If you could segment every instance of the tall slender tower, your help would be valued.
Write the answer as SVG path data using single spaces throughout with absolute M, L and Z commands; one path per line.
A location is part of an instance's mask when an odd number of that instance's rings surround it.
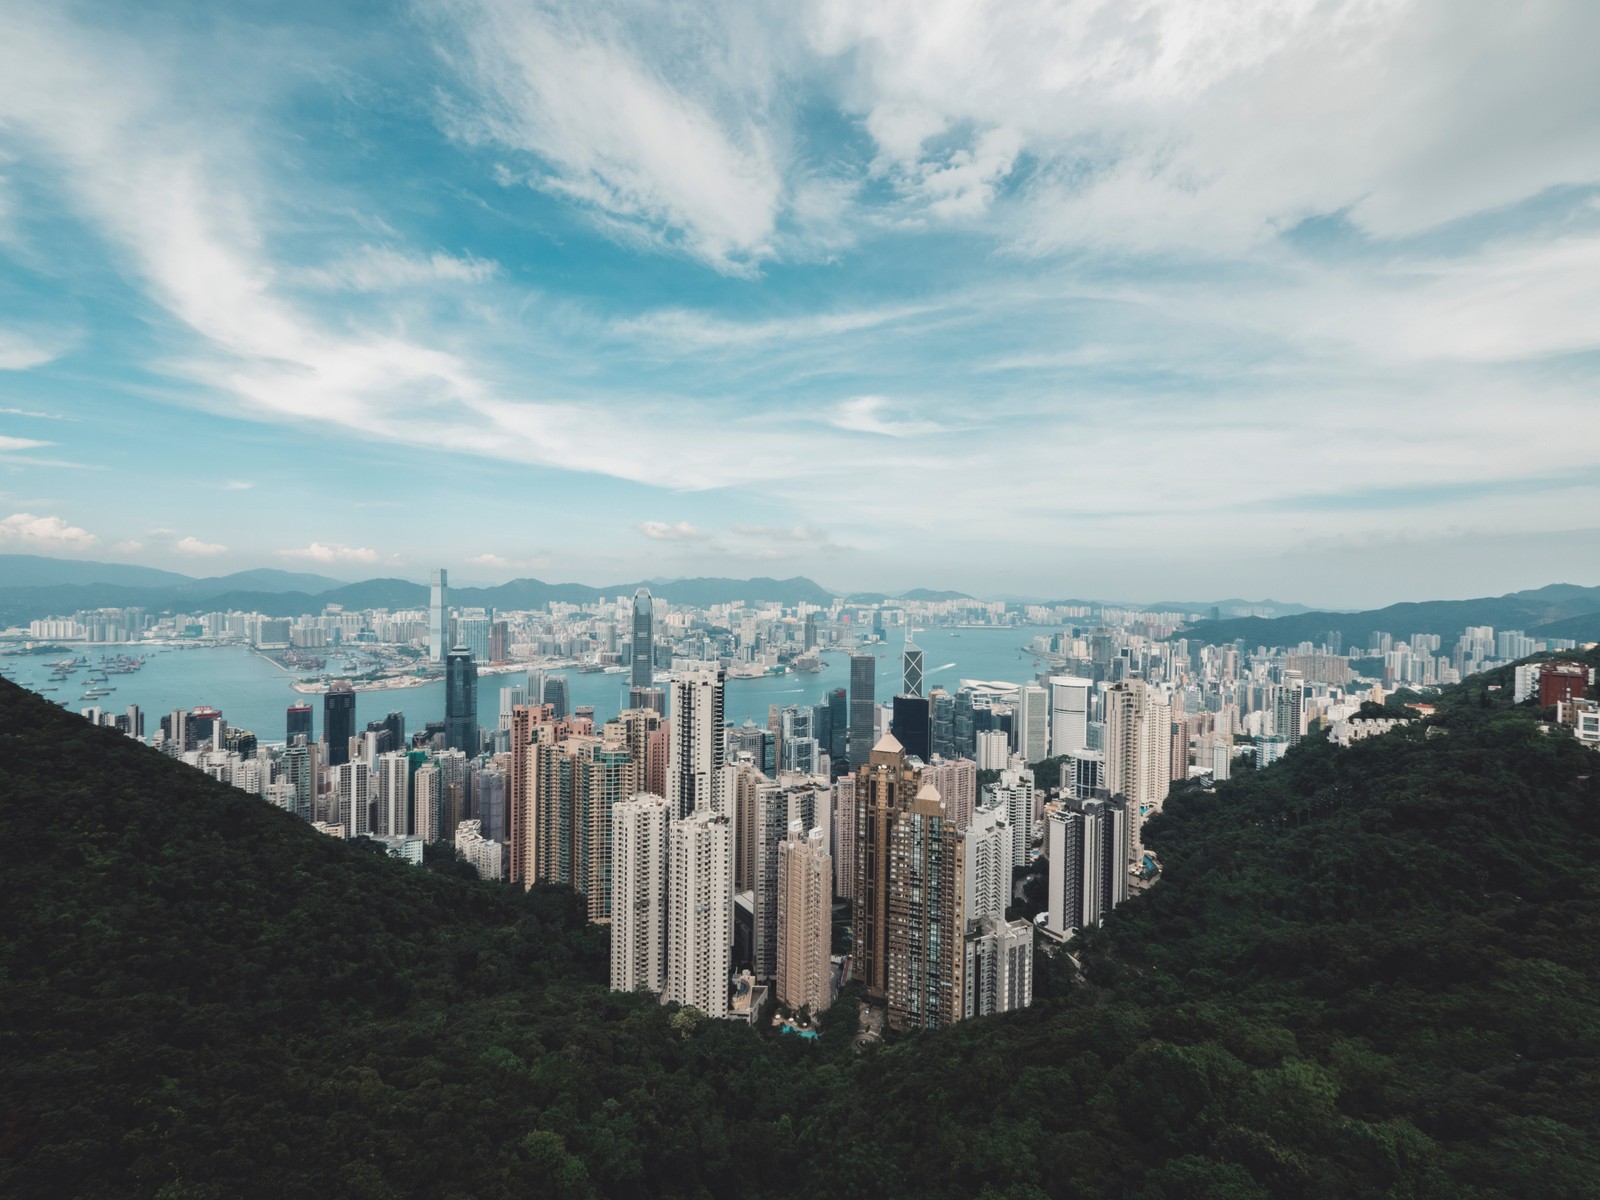
M 355 736 L 356 722 L 356 693 L 349 681 L 337 680 L 330 684 L 324 696 L 324 735 L 327 745 L 327 766 L 336 767 L 349 762 L 349 740 Z
M 776 986 L 778 1002 L 796 1010 L 807 1006 L 813 1015 L 826 1009 L 832 998 L 829 952 L 831 944 L 832 866 L 825 833 L 820 827 L 805 832 L 801 821 L 790 822 L 786 839 L 777 846 Z
M 449 616 L 447 571 L 443 568 L 433 569 L 431 581 L 429 620 L 429 659 L 433 662 L 443 662 L 449 646 Z
M 719 667 L 703 666 L 684 671 L 672 684 L 667 798 L 671 803 L 674 818 L 683 818 L 701 809 L 727 812 L 726 798 L 720 795 L 725 757 L 723 739 L 725 675 Z
M 702 807 L 671 824 L 668 878 L 667 968 L 664 1000 L 694 1007 L 712 1018 L 724 1018 L 728 1013 L 729 953 L 732 940 L 732 902 L 733 829 L 731 819 Z
M 850 657 L 849 729 L 848 758 L 853 767 L 868 763 L 874 741 L 875 678 L 876 660 L 873 655 L 865 653 L 852 653 Z
M 470 756 L 476 756 L 480 748 L 480 735 L 477 718 L 477 670 L 472 654 L 465 646 L 457 646 L 450 651 L 446 663 L 446 745 L 448 749 L 462 750 Z
M 666 984 L 666 927 L 668 904 L 669 817 L 667 800 L 659 796 L 639 793 L 612 808 L 612 875 L 611 988 L 621 991 L 646 990 L 659 994 Z
M 908 625 L 903 654 L 903 695 L 921 698 L 924 694 L 924 659 L 922 649 L 913 642 L 911 629 Z
M 1169 706 L 1139 678 L 1115 683 L 1107 693 L 1105 764 L 1106 788 L 1112 797 L 1126 800 L 1128 829 L 1127 847 L 1129 863 L 1138 864 L 1143 854 L 1142 828 L 1145 819 L 1158 810 L 1171 787 L 1171 723 Z
M 889 983 L 888 952 L 891 862 L 890 838 L 898 811 L 910 802 L 918 788 L 918 774 L 910 765 L 903 746 L 891 735 L 884 736 L 872 750 L 868 760 L 856 773 L 853 799 L 855 803 L 853 909 L 854 937 L 852 956 L 854 977 L 864 980 L 868 996 L 881 1002 L 887 998 Z
M 650 687 L 653 680 L 654 661 L 653 638 L 653 600 L 647 587 L 641 587 L 636 590 L 633 600 L 631 648 L 631 684 L 635 687 Z

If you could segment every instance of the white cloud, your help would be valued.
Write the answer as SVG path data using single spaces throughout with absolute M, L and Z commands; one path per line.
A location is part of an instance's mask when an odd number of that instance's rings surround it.
M 913 437 L 948 432 L 950 427 L 929 420 L 895 414 L 895 405 L 883 396 L 867 395 L 854 398 L 840 403 L 827 418 L 829 424 L 844 430 L 898 438 Z
M 244 491 L 253 489 L 255 485 L 252 481 L 230 480 L 221 485 L 222 490 L 229 491 Z
M 758 72 L 745 69 L 732 79 L 726 61 L 713 61 L 730 40 L 729 13 L 684 8 L 637 37 L 606 5 L 574 5 L 560 11 L 502 0 L 459 0 L 434 6 L 444 17 L 449 57 L 469 91 L 470 101 L 452 113 L 447 126 L 465 140 L 533 156 L 532 184 L 590 208 L 617 234 L 678 247 L 720 270 L 739 273 L 771 255 L 785 189 L 781 164 L 763 115 L 767 97 L 749 85 Z M 686 52 L 673 69 L 674 52 Z
M 6 436 L 0 436 L 0 453 L 7 453 L 44 447 L 55 444 L 47 441 Z
M 41 338 L 15 330 L 0 329 L 0 370 L 22 371 L 47 364 L 60 357 L 68 347 L 70 339 L 60 338 Z
M 80 550 L 98 544 L 99 538 L 83 529 L 69 524 L 57 516 L 39 516 L 29 513 L 15 513 L 0 521 L 0 544 L 11 544 L 30 548 Z
M 480 283 L 493 278 L 499 269 L 497 263 L 469 256 L 457 257 L 442 253 L 418 255 L 387 247 L 369 245 L 325 267 L 308 269 L 293 274 L 290 280 L 315 288 L 362 292 L 380 292 L 436 283 Z
M 281 557 L 306 560 L 322 563 L 348 562 L 363 563 L 373 563 L 378 561 L 379 555 L 374 549 L 332 544 L 326 544 L 314 541 L 305 548 L 285 549 L 278 552 Z
M 669 523 L 651 520 L 642 522 L 636 526 L 637 530 L 649 539 L 664 541 L 683 541 L 708 540 L 710 535 L 687 522 Z
M 122 554 L 133 554 L 141 552 L 144 548 L 144 543 L 134 538 L 113 543 L 110 548 L 113 553 Z
M 510 565 L 509 560 L 497 554 L 487 552 L 467 559 L 468 562 L 474 565 L 498 568 L 505 568 Z
M 197 557 L 213 557 L 227 552 L 228 547 L 222 544 L 205 542 L 192 536 L 185 536 L 174 544 L 173 549 L 179 553 Z

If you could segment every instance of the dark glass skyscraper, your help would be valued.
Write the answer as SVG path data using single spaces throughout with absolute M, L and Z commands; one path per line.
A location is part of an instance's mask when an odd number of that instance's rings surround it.
M 874 742 L 875 686 L 876 658 L 868 653 L 852 653 L 850 659 L 849 735 L 848 758 L 852 766 L 864 765 Z
M 847 692 L 843 687 L 829 691 L 825 702 L 828 709 L 828 747 L 835 772 L 842 772 L 847 762 L 848 705 Z
M 891 732 L 902 745 L 908 755 L 918 758 L 925 763 L 931 761 L 931 715 L 930 702 L 924 697 L 909 695 L 902 695 L 894 697 L 891 727 Z
M 328 749 L 327 766 L 338 766 L 349 762 L 349 741 L 356 733 L 356 694 L 353 687 L 348 681 L 338 680 L 331 683 L 324 697 L 324 717 L 323 722 L 324 736 Z
M 308 702 L 300 701 L 288 706 L 286 720 L 286 744 L 292 746 L 297 736 L 303 736 L 309 745 L 312 741 L 313 706 Z
M 640 587 L 635 594 L 633 602 L 631 647 L 631 684 L 637 687 L 648 687 L 652 684 L 654 668 L 653 633 L 653 601 L 648 588 Z
M 558 720 L 566 718 L 570 712 L 570 697 L 567 677 L 563 675 L 556 675 L 545 678 L 543 690 L 542 702 L 552 706 L 554 718 Z
M 463 750 L 471 757 L 479 752 L 479 733 L 477 717 L 477 678 L 476 667 L 471 652 L 464 646 L 458 646 L 450 650 L 446 660 L 446 749 Z

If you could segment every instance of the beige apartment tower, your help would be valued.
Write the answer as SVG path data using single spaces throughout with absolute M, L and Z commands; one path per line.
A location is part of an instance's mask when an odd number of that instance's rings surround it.
M 787 838 L 778 845 L 777 889 L 777 956 L 776 985 L 778 1002 L 796 1011 L 806 1007 L 813 1015 L 824 1011 L 832 1000 L 832 977 L 829 953 L 831 944 L 832 866 L 823 829 L 815 828 L 806 833 L 800 821 L 790 823 Z

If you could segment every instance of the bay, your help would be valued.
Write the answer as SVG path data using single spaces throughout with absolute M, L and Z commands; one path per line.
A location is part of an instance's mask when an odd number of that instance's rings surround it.
M 148 735 L 170 711 L 208 705 L 219 708 L 228 724 L 253 731 L 262 742 L 283 741 L 287 706 L 303 699 L 313 704 L 315 732 L 320 736 L 322 725 L 321 697 L 299 695 L 289 686 L 295 677 L 244 646 L 169 648 L 134 646 L 91 646 L 39 655 L 6 656 L 0 659 L 5 675 L 76 712 L 95 704 L 114 713 L 136 704 L 144 713 Z M 1059 627 L 929 628 L 915 637 L 924 654 L 926 686 L 955 690 L 963 678 L 1021 683 L 1045 666 L 1023 649 L 1034 637 L 1059 631 Z M 822 672 L 729 680 L 726 689 L 725 718 L 736 726 L 748 719 L 765 726 L 770 705 L 816 704 L 832 689 L 849 687 L 848 659 L 844 653 L 827 651 Z M 444 688 L 441 681 L 412 688 L 357 693 L 357 729 L 395 709 L 404 713 L 408 734 L 444 717 Z M 137 673 L 109 676 L 114 692 L 97 700 L 83 700 L 88 671 L 81 669 L 63 683 L 50 680 L 54 662 L 81 653 L 97 664 L 102 654 L 144 655 L 146 664 Z M 593 705 L 599 722 L 615 714 L 626 703 L 627 675 L 585 674 L 568 668 L 548 673 L 567 676 L 572 706 Z M 876 699 L 882 704 L 902 689 L 901 642 L 867 647 L 876 658 Z M 480 677 L 478 688 L 479 723 L 491 729 L 496 725 L 501 688 L 526 684 L 526 673 Z

